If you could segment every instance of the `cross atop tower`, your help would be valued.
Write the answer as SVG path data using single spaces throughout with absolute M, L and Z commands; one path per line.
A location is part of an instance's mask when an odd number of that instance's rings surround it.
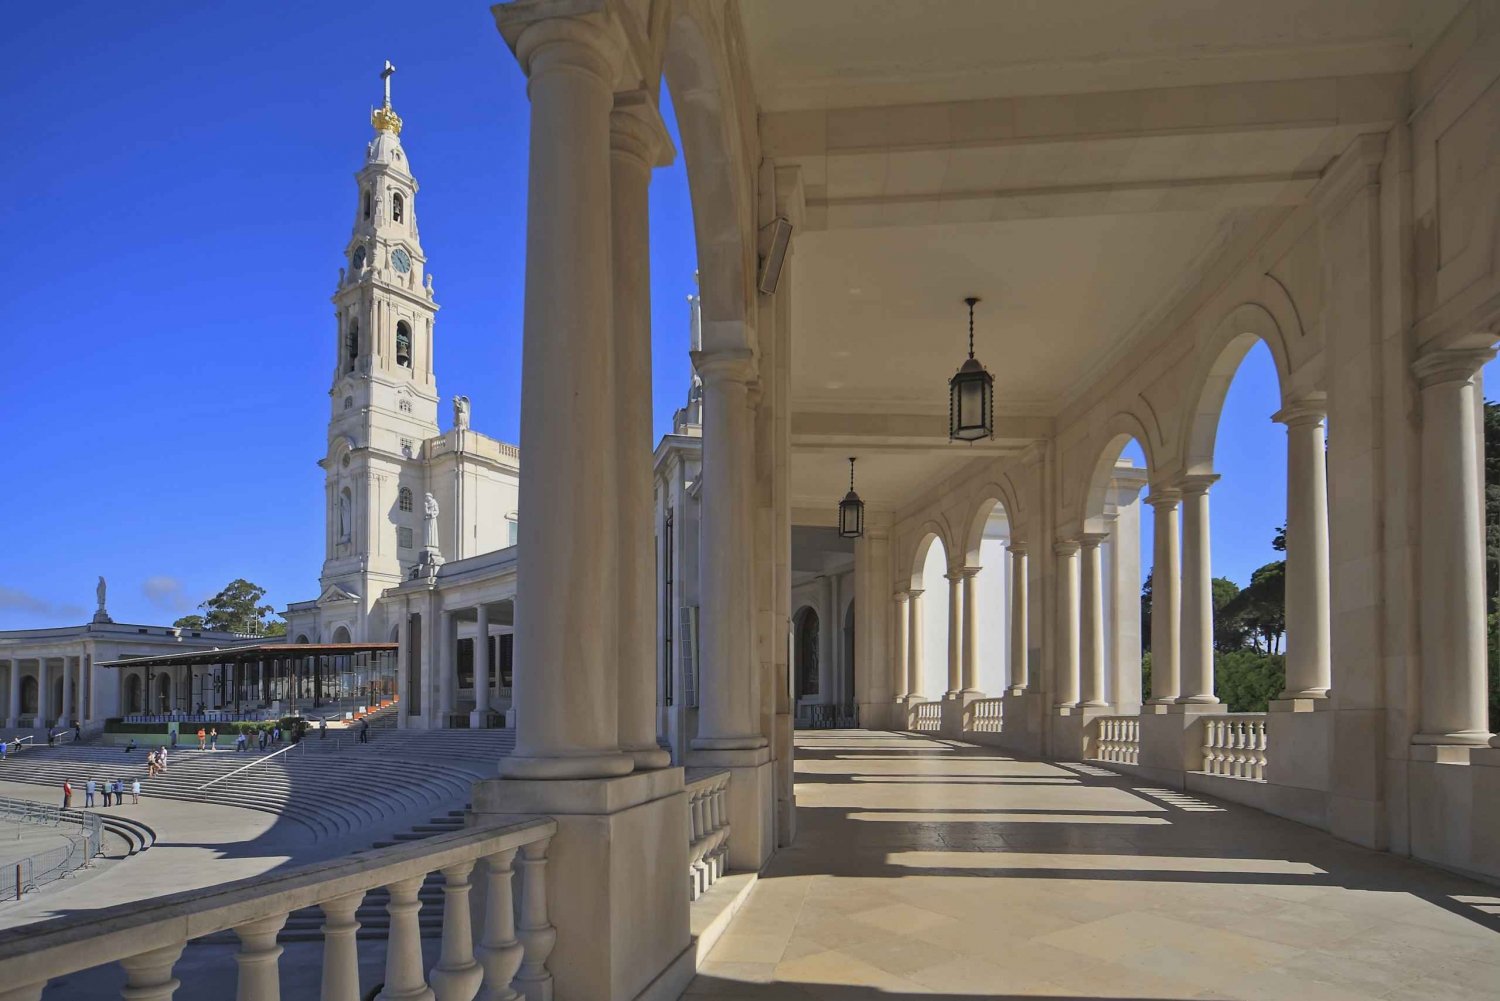
M 384 63 L 384 67 L 380 75 L 382 79 L 384 87 L 384 106 L 388 108 L 391 106 L 391 86 L 390 79 L 396 69 L 390 61 L 386 60 Z

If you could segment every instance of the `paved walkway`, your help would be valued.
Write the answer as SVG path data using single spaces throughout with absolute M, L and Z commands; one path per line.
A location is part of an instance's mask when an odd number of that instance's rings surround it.
M 1365 851 L 1308 828 L 1252 810 L 1157 788 L 1092 767 L 1016 760 L 989 749 L 938 740 L 864 731 L 822 731 L 798 736 L 798 838 L 775 858 L 688 991 L 692 1001 L 715 997 L 844 1001 L 915 998 L 1221 998 L 1311 1001 L 1463 1001 L 1500 998 L 1500 890 L 1385 854 Z

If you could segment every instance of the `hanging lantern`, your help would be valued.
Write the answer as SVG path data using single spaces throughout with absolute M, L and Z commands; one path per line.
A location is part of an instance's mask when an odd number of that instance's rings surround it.
M 950 382 L 950 440 L 962 440 L 972 442 L 981 438 L 993 437 L 993 378 L 974 356 L 974 307 L 980 300 L 974 296 L 965 300 L 969 310 L 969 356 Z
M 854 457 L 850 457 L 850 490 L 839 505 L 839 535 L 845 538 L 860 538 L 864 533 L 864 504 L 854 489 Z

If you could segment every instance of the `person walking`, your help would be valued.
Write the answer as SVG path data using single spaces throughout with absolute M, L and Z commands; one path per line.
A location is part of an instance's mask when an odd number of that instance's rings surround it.
M 90 777 L 86 782 L 85 789 L 85 808 L 95 807 L 96 780 Z
M 197 737 L 200 751 L 205 750 L 206 746 L 207 734 L 205 729 L 201 726 L 197 732 Z
M 319 720 L 319 729 L 320 739 L 326 739 L 327 725 L 326 717 Z
M 123 780 L 117 778 L 114 783 L 114 789 L 116 806 L 124 806 L 125 786 Z
M 212 752 L 217 750 L 217 743 L 219 734 L 216 725 L 211 730 L 209 736 L 209 748 Z
M 362 720 L 359 733 L 359 741 L 362 743 L 368 743 L 369 739 L 369 725 L 368 720 Z
M 138 806 L 140 799 L 141 784 L 139 778 L 135 778 L 132 783 L 133 804 Z
M 8 753 L 8 743 L 4 739 L 0 739 L 0 761 L 6 760 Z
M 105 779 L 101 784 L 102 800 L 102 804 L 104 808 L 110 807 L 111 791 L 109 780 Z
M 173 728 L 170 733 L 170 739 L 169 743 L 172 749 L 176 749 L 178 745 L 179 729 Z
M 82 738 L 81 727 L 81 722 L 75 719 L 74 724 L 74 742 L 76 743 L 80 742 Z
M 63 783 L 63 798 L 62 809 L 71 809 L 71 801 L 73 790 L 69 781 L 65 779 Z

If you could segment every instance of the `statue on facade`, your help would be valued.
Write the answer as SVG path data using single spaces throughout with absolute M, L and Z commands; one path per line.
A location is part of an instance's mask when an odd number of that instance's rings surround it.
M 470 425 L 470 402 L 467 396 L 455 396 L 453 401 L 454 415 L 454 428 L 458 430 L 467 430 Z
M 339 494 L 338 504 L 339 526 L 339 541 L 348 541 L 352 534 L 352 508 L 350 496 L 346 491 Z
M 437 522 L 440 511 L 438 503 L 433 495 L 429 491 L 424 498 L 424 525 L 423 546 L 419 556 L 418 567 L 413 570 L 413 577 L 424 576 L 430 578 L 435 577 L 438 568 L 444 561 L 438 542 L 438 529 Z
M 93 622 L 104 623 L 109 623 L 113 621 L 108 614 L 106 608 L 107 582 L 102 575 L 97 577 L 96 592 L 97 608 L 93 618 Z

